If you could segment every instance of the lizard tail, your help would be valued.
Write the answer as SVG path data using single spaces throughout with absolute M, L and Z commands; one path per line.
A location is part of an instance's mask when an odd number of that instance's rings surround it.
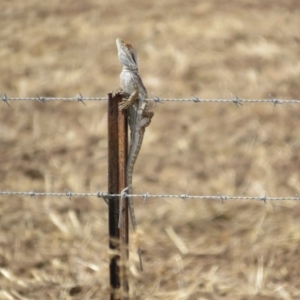
M 131 197 L 128 198 L 129 204 L 129 210 L 132 223 L 132 225 L 135 232 L 136 230 L 136 221 L 134 211 L 133 202 L 133 198 Z M 138 247 L 137 251 L 139 256 L 140 268 L 141 271 L 143 271 L 143 268 L 142 255 L 140 247 Z M 128 194 L 132 194 L 132 176 L 129 175 L 128 178 Z M 132 172 L 131 173 L 132 175 Z

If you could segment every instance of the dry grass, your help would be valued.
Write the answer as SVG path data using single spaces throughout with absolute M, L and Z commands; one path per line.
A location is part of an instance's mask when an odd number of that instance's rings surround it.
M 116 55 L 115 38 L 120 37 L 132 41 L 138 51 L 141 74 L 149 92 L 164 97 L 187 97 L 192 94 L 201 97 L 229 97 L 232 91 L 241 97 L 255 98 L 268 97 L 269 93 L 278 98 L 300 99 L 299 3 L 295 0 L 283 1 L 187 1 L 119 1 L 117 5 L 109 1 L 57 1 L 1 1 L 0 90 L 11 96 L 75 96 L 79 91 L 85 96 L 101 96 L 118 87 L 118 75 L 121 69 Z M 138 234 L 144 252 L 145 272 L 139 274 L 134 245 L 137 237 L 133 234 L 130 268 L 132 299 L 300 299 L 299 266 L 299 203 L 283 202 L 270 203 L 229 201 L 222 205 L 220 201 L 161 200 L 135 201 L 139 230 Z M 299 106 L 245 105 L 239 108 L 228 104 L 175 104 L 156 105 L 154 121 L 149 128 L 135 169 L 134 184 L 136 192 L 167 193 L 209 194 L 252 195 L 291 196 L 300 193 L 299 162 Z M 0 201 L 1 213 L 0 254 L 0 299 L 104 299 L 108 294 L 107 207 L 100 199 L 74 199 L 2 197 Z M 107 136 L 105 104 L 39 103 L 11 103 L 11 108 L 3 104 L 0 112 L 1 190 L 80 191 L 94 192 L 107 190 Z M 175 246 L 178 239 L 184 246 Z

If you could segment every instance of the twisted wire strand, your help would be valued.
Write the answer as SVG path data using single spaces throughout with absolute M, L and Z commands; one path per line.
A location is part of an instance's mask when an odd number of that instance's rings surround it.
M 230 200 L 249 200 L 264 201 L 264 202 L 268 201 L 291 200 L 300 200 L 300 196 L 297 195 L 293 197 L 282 197 L 252 196 L 240 196 L 216 195 L 199 195 L 177 194 L 155 194 L 146 193 L 142 194 L 126 194 L 126 197 L 139 197 L 145 200 L 149 198 L 179 198 L 183 200 L 194 199 L 205 200 L 209 200 L 218 199 L 223 201 Z M 33 191 L 29 192 L 23 191 L 0 191 L 0 196 L 8 196 L 13 195 L 28 196 L 33 198 L 38 197 L 46 196 L 63 197 L 69 197 L 67 198 L 76 197 L 103 197 L 108 199 L 112 197 L 119 197 L 123 194 L 109 194 L 105 192 L 87 193 L 77 192 L 79 193 L 67 192 L 37 192 Z
M 238 98 L 236 95 L 229 99 L 220 99 L 216 98 L 212 99 L 204 98 L 200 98 L 193 96 L 190 98 L 162 98 L 155 96 L 152 98 L 144 99 L 152 101 L 157 103 L 172 102 L 183 102 L 206 103 L 233 103 L 237 105 L 243 105 L 243 103 L 271 103 L 275 106 L 279 104 L 300 104 L 300 100 L 294 99 L 286 100 L 280 99 L 276 99 L 271 97 L 268 99 L 248 99 Z M 43 102 L 54 101 L 71 101 L 80 102 L 84 103 L 84 101 L 104 101 L 108 99 L 107 97 L 83 97 L 80 93 L 75 97 L 41 97 L 37 95 L 37 97 L 22 97 L 18 98 L 14 97 L 9 97 L 5 94 L 1 98 L 2 101 L 8 104 L 9 101 L 39 101 Z

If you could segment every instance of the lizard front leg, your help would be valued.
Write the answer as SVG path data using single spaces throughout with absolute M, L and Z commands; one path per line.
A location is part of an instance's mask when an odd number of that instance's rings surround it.
M 126 109 L 132 105 L 138 100 L 139 96 L 139 90 L 137 86 L 134 91 L 131 94 L 128 99 L 123 99 L 123 100 L 119 105 L 119 110 L 121 110 Z

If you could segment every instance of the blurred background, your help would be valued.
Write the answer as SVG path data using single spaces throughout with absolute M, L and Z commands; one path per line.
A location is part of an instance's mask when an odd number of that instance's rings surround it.
M 72 1 L 2 0 L 0 6 L 0 60 L 0 92 L 10 97 L 75 97 L 79 92 L 86 97 L 103 97 L 119 87 L 120 65 L 115 44 L 117 37 L 132 42 L 138 54 L 140 73 L 150 97 L 173 98 L 231 98 L 233 94 L 241 98 L 258 99 L 273 97 L 280 99 L 300 99 L 300 17 L 300 4 L 297 0 L 187 1 Z M 300 234 L 299 203 L 288 201 L 212 201 L 172 199 L 134 199 L 139 232 L 131 233 L 129 273 L 131 299 L 300 299 L 298 258 Z M 300 160 L 299 118 L 300 108 L 297 104 L 246 104 L 238 107 L 233 104 L 165 102 L 154 106 L 155 116 L 147 131 L 135 169 L 133 186 L 136 193 L 169 194 L 263 196 L 293 197 L 300 192 L 299 174 Z M 108 267 L 107 206 L 102 199 L 41 197 L 1 196 L 0 201 L 0 299 L 107 299 L 109 292 Z M 88 192 L 107 191 L 107 101 L 79 103 L 19 101 L 0 104 L 0 189 L 7 191 Z M 138 243 L 142 247 L 145 272 L 139 273 L 136 249 Z

